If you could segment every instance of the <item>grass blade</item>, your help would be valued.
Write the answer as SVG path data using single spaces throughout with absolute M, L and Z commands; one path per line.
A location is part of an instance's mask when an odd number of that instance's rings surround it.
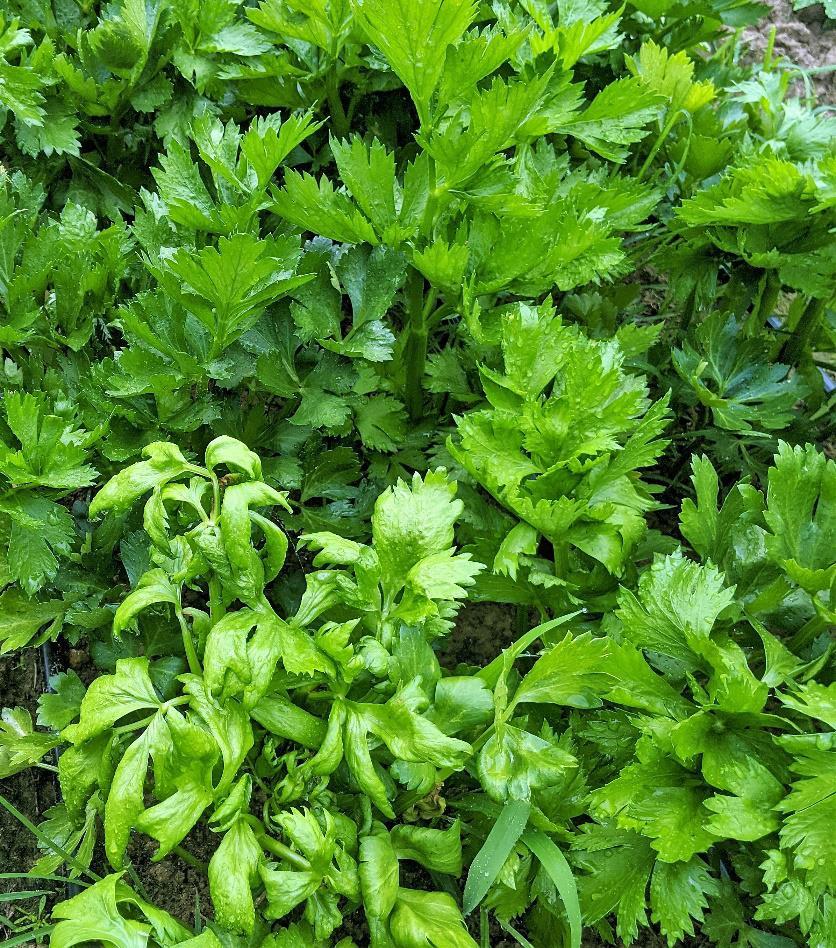
M 32 942 L 39 941 L 45 936 L 51 933 L 55 926 L 49 925 L 7 939 L 2 942 L 3 948 L 16 948 L 16 946 L 24 945 Z
M 33 890 L 15 890 L 8 892 L 0 892 L 0 903 L 3 903 L 22 900 L 40 896 L 52 894 L 52 890 L 35 889 Z
M 29 872 L 18 872 L 0 873 L 0 880 L 25 879 L 40 881 L 53 881 L 65 884 L 68 882 L 66 876 L 35 873 Z M 78 883 L 82 885 L 86 885 L 86 883 Z
M 530 942 L 508 922 L 504 922 L 500 919 L 498 919 L 500 927 L 508 934 L 523 948 L 534 948 L 531 942 Z
M 0 793 L 0 805 L 5 809 L 27 829 L 45 846 L 61 857 L 66 863 L 94 880 L 98 881 L 102 878 L 91 870 L 47 836 L 30 820 L 22 813 L 4 796 Z
M 504 667 L 505 653 L 511 652 L 512 662 L 540 637 L 553 629 L 565 624 L 582 613 L 582 610 L 578 610 L 552 619 L 538 625 L 513 643 L 492 661 L 478 672 L 477 677 L 481 678 L 490 688 L 495 688 Z
M 480 908 L 480 948 L 491 948 L 490 943 L 490 934 L 488 912 L 483 904 Z
M 539 860 L 557 888 L 566 909 L 570 930 L 570 940 L 571 948 L 580 948 L 581 943 L 582 921 L 575 878 L 565 857 L 557 845 L 541 831 L 534 829 L 529 829 L 522 836 L 523 841 Z
M 522 834 L 527 824 L 530 811 L 530 803 L 526 801 L 513 801 L 503 809 L 484 843 L 471 864 L 465 886 L 463 900 L 463 914 L 468 914 L 476 908 L 484 897 L 495 880 L 513 847 Z

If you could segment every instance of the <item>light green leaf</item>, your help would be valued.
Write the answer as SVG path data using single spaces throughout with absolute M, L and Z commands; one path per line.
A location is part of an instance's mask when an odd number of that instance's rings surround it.
M 311 44 L 333 57 L 337 57 L 351 31 L 352 20 L 349 0 L 261 0 L 258 9 L 248 8 L 245 13 L 262 28 L 277 33 L 282 39 L 289 38 Z
M 155 442 L 143 448 L 143 454 L 148 460 L 135 463 L 119 471 L 96 495 L 90 505 L 89 514 L 91 520 L 102 513 L 113 510 L 117 512 L 129 509 L 142 495 L 156 487 L 191 471 L 200 472 L 201 468 L 196 468 L 187 461 L 178 448 L 173 443 Z
M 189 151 L 178 141 L 172 141 L 165 153 L 159 156 L 160 168 L 152 168 L 151 172 L 171 218 L 177 223 L 194 230 L 223 234 L 227 229 L 220 212 L 202 179 L 198 166 L 192 162 Z
M 427 718 L 412 711 L 409 706 L 409 699 L 402 690 L 384 705 L 368 704 L 353 704 L 349 706 L 349 717 L 359 717 L 364 727 L 382 741 L 397 758 L 418 763 L 428 762 L 438 767 L 459 768 L 471 750 L 470 745 L 463 741 L 449 737 Z
M 170 739 L 163 715 L 158 713 L 143 733 L 130 744 L 116 768 L 109 790 L 104 813 L 105 835 L 105 850 L 109 863 L 115 868 L 121 868 L 131 831 L 145 806 L 145 782 L 150 754 L 167 748 Z
M 767 504 L 764 517 L 771 531 L 767 539 L 767 548 L 771 556 L 783 566 L 794 580 L 811 595 L 830 588 L 836 579 L 836 564 L 833 553 L 833 538 L 836 534 L 836 461 L 827 458 L 812 445 L 791 447 L 782 441 L 773 464 L 768 473 Z
M 272 694 L 262 698 L 251 710 L 250 715 L 269 732 L 283 738 L 292 740 L 311 749 L 319 749 L 324 743 L 327 727 L 320 719 L 294 704 L 288 699 L 276 694 Z
M 256 173 L 259 188 L 263 188 L 267 185 L 277 169 L 288 155 L 306 139 L 325 123 L 314 121 L 313 112 L 304 113 L 296 113 L 281 121 L 278 112 L 268 116 L 257 116 L 251 123 L 248 130 L 241 140 L 241 150 Z M 255 21 L 255 11 L 247 9 L 247 14 Z
M 261 462 L 259 456 L 247 448 L 244 443 L 234 438 L 225 435 L 214 439 L 207 445 L 205 453 L 205 462 L 208 469 L 213 470 L 220 465 L 225 465 L 230 468 L 243 473 L 253 480 L 260 480 L 262 475 L 261 468 Z
M 29 598 L 18 589 L 13 587 L 5 590 L 0 596 L 0 652 L 4 653 L 26 646 L 45 626 L 49 625 L 48 635 L 58 628 L 68 605 L 62 600 L 43 601 Z
M 685 935 L 694 935 L 694 920 L 701 924 L 704 920 L 703 911 L 708 905 L 708 897 L 716 896 L 719 891 L 717 882 L 712 877 L 706 864 L 696 855 L 688 862 L 667 863 L 657 862 L 653 871 L 650 887 L 650 895 L 653 921 L 659 923 L 662 932 L 670 943 L 681 940 Z
M 630 645 L 610 642 L 607 670 L 614 680 L 608 690 L 608 699 L 625 706 L 677 719 L 683 718 L 694 711 L 693 707 L 673 686 L 668 679 L 651 668 L 640 650 Z
M 224 552 L 231 566 L 232 574 L 228 582 L 240 598 L 247 602 L 256 602 L 261 595 L 265 580 L 265 569 L 258 551 L 254 547 L 252 542 L 253 508 L 279 505 L 289 510 L 285 494 L 260 481 L 232 485 L 225 490 L 220 517 L 220 530 Z M 286 545 L 274 535 L 274 531 L 268 527 L 265 536 L 270 536 L 270 540 L 282 544 L 280 548 L 273 548 L 272 553 L 279 553 L 279 567 L 283 561 Z M 273 562 L 271 572 L 275 575 L 277 565 Z M 271 550 L 268 542 L 267 553 L 269 563 Z M 264 523 L 270 523 L 264 518 Z
M 111 728 L 117 720 L 136 711 L 156 709 L 162 706 L 149 676 L 149 660 L 143 657 L 121 659 L 117 662 L 115 674 L 101 676 L 95 679 L 88 688 L 81 703 L 80 721 L 65 728 L 61 737 L 73 744 L 79 744 Z
M 261 239 L 242 233 L 219 239 L 217 247 L 208 246 L 199 251 L 181 248 L 153 268 L 155 276 L 167 292 L 182 302 L 183 306 L 195 316 L 211 334 L 213 342 L 212 355 L 216 357 L 256 323 L 267 307 L 295 288 L 313 279 L 311 274 L 293 275 L 300 253 L 298 241 L 292 237 Z
M 505 724 L 498 728 L 483 746 L 477 762 L 479 780 L 490 797 L 500 803 L 507 803 L 513 800 L 530 800 L 533 792 L 557 785 L 563 780 L 567 771 L 577 767 L 577 760 L 557 745 L 519 728 Z
M 618 935 L 626 945 L 637 937 L 639 924 L 646 924 L 645 893 L 655 857 L 648 841 L 635 832 L 607 827 L 587 822 L 573 844 L 575 860 L 588 872 L 578 877 L 579 896 L 584 920 L 587 925 L 593 924 L 611 913 L 616 913 Z
M 319 875 L 310 871 L 295 871 L 271 869 L 261 866 L 259 870 L 267 897 L 267 905 L 264 914 L 267 919 L 281 919 L 315 892 L 322 883 Z
M 652 847 L 664 862 L 688 861 L 695 854 L 709 849 L 718 837 L 707 829 L 710 817 L 704 801 L 711 795 L 699 774 L 695 775 L 666 758 L 655 757 L 628 765 L 618 777 L 590 794 L 590 813 L 598 820 L 617 818 L 619 827 L 635 829 L 650 838 Z
M 832 832 L 836 811 L 836 767 L 833 751 L 811 749 L 797 756 L 791 765 L 793 771 L 801 777 L 793 783 L 790 794 L 777 804 L 776 809 L 786 815 L 780 834 L 782 848 L 792 850 L 795 866 L 806 871 L 812 885 L 820 890 L 831 889 L 836 885 L 836 845 Z
M 422 892 L 400 887 L 395 907 L 390 918 L 390 930 L 397 948 L 477 948 L 477 944 L 468 933 L 456 902 L 449 894 L 438 892 Z
M 251 826 L 242 820 L 237 820 L 225 834 L 209 863 L 208 871 L 210 894 L 215 911 L 215 919 L 225 928 L 240 933 L 251 934 L 255 926 L 255 913 L 252 888 L 259 880 L 258 871 L 264 857 Z
M 399 824 L 393 827 L 390 833 L 391 842 L 395 849 L 399 860 L 410 860 L 418 863 L 428 870 L 456 876 L 462 873 L 461 825 L 457 819 L 448 829 L 444 830 L 417 825 Z
M 493 713 L 493 695 L 485 682 L 480 678 L 465 676 L 448 676 L 439 680 L 436 685 L 433 704 L 427 715 L 445 734 L 452 735 L 467 731 L 490 721 Z
M 42 105 L 44 98 L 40 91 L 45 81 L 31 67 L 10 65 L 4 61 L 0 61 L 0 105 L 9 110 L 24 124 L 30 126 L 43 126 L 45 111 Z
M 666 49 L 649 40 L 644 42 L 636 57 L 627 57 L 627 66 L 634 75 L 638 76 L 648 88 L 666 97 L 669 101 L 669 109 L 671 113 L 680 110 L 695 112 L 714 98 L 715 90 L 713 84 L 709 81 L 702 82 L 693 80 L 694 66 L 684 49 L 672 54 Z
M 273 192 L 273 211 L 301 228 L 344 243 L 356 244 L 365 242 L 375 245 L 378 241 L 373 227 L 344 192 L 335 190 L 331 181 L 323 175 L 318 182 L 310 175 L 288 170 L 285 174 L 284 189 Z
M 62 731 L 79 714 L 81 703 L 87 689 L 75 671 L 71 669 L 50 679 L 51 692 L 43 692 L 38 701 L 38 723 L 57 732 Z
M 113 634 L 119 636 L 129 626 L 140 612 L 150 607 L 161 604 L 170 604 L 179 610 L 180 602 L 180 588 L 173 584 L 164 570 L 159 568 L 150 570 L 141 577 L 135 589 L 131 591 L 119 605 L 113 618 Z
M 414 473 L 411 485 L 399 480 L 395 486 L 388 488 L 378 497 L 372 518 L 372 529 L 374 546 L 382 567 L 384 588 L 393 593 L 404 586 L 410 569 L 427 556 L 449 550 L 454 542 L 453 525 L 462 512 L 463 503 L 455 499 L 456 485 L 448 480 L 445 469 L 427 472 L 423 480 L 418 473 Z
M 700 667 L 703 662 L 698 651 L 701 643 L 708 641 L 718 615 L 734 601 L 734 591 L 725 586 L 722 573 L 709 564 L 701 565 L 684 558 L 680 550 L 673 554 L 656 560 L 649 570 L 640 578 L 638 598 L 623 587 L 620 594 L 618 616 L 622 623 L 625 638 L 636 646 L 677 659 L 692 670 Z
M 355 0 L 353 6 L 358 23 L 373 44 L 379 48 L 395 72 L 410 92 L 419 114 L 422 125 L 428 121 L 430 101 L 443 72 L 447 48 L 457 43 L 475 18 L 476 9 L 471 0 Z
M 811 681 L 796 687 L 791 693 L 778 695 L 779 700 L 785 705 L 806 716 L 823 721 L 831 728 L 836 728 L 836 681 L 826 686 L 815 681 Z
M 219 748 L 223 759 L 223 771 L 215 788 L 215 796 L 221 796 L 229 790 L 254 742 L 252 727 L 249 716 L 243 706 L 233 699 L 227 699 L 222 704 L 215 701 L 210 695 L 203 679 L 192 675 L 184 675 L 179 678 L 183 683 L 184 690 L 190 695 L 192 708 L 199 714 Z
M 30 767 L 41 760 L 53 747 L 60 743 L 60 739 L 49 733 L 35 731 L 28 711 L 23 708 L 3 708 L 0 714 L 0 779 L 8 777 Z
M 382 236 L 385 230 L 396 222 L 397 214 L 395 203 L 395 157 L 393 152 L 389 152 L 380 141 L 374 140 L 369 147 L 358 135 L 345 141 L 331 140 L 331 149 L 342 180 L 362 212 L 373 225 L 377 233 Z M 403 274 L 403 264 L 401 264 L 401 277 Z
M 121 874 L 112 874 L 67 900 L 58 903 L 53 910 L 53 917 L 59 920 L 50 936 L 50 945 L 54 948 L 70 948 L 75 945 L 99 942 L 119 948 L 147 948 L 152 927 L 147 923 L 124 918 L 120 913 L 118 903 L 122 888 L 120 881 Z
M 816 188 L 812 178 L 800 167 L 787 159 L 775 156 L 770 150 L 763 154 L 728 169 L 723 178 L 683 202 L 677 213 L 690 226 L 700 226 L 758 224 L 779 224 L 797 220 L 809 214 L 815 203 Z
M 204 655 L 204 678 L 207 692 L 223 701 L 241 694 L 245 707 L 254 706 L 266 691 L 281 653 L 282 648 L 279 621 L 271 610 L 263 609 L 259 611 L 245 608 L 225 614 L 211 629 L 207 637 Z
M 516 580 L 521 556 L 534 556 L 537 551 L 537 546 L 539 538 L 536 530 L 526 523 L 520 522 L 510 530 L 501 543 L 496 555 L 493 566 L 494 571 L 509 576 L 512 580 Z
M 364 907 L 367 915 L 380 919 L 387 919 L 393 908 L 398 894 L 399 880 L 398 858 L 394 847 L 387 833 L 382 829 L 363 837 L 360 842 L 359 876 Z
M 464 599 L 467 595 L 467 587 L 472 586 L 477 575 L 484 569 L 483 565 L 472 561 L 469 553 L 456 554 L 450 549 L 426 556 L 413 566 L 407 575 L 406 582 L 408 588 L 429 599 L 444 600 Z
M 602 703 L 601 695 L 605 693 L 611 681 L 606 665 L 609 654 L 609 642 L 604 638 L 593 638 L 589 632 L 576 637 L 568 632 L 563 640 L 543 652 L 535 664 L 520 684 L 514 697 L 514 704 L 529 703 L 545 703 L 565 705 L 578 708 L 599 707 Z
M 616 79 L 599 92 L 585 110 L 560 123 L 556 131 L 574 136 L 584 143 L 589 149 L 614 162 L 623 163 L 629 153 L 629 147 L 644 138 L 649 131 L 645 128 L 657 115 L 664 98 L 649 89 L 636 77 Z
M 12 392 L 5 395 L 4 406 L 9 428 L 20 443 L 19 450 L 0 442 L 0 471 L 16 486 L 39 486 L 64 489 L 75 489 L 93 484 L 96 476 L 96 470 L 86 463 L 87 451 L 84 443 L 88 433 L 76 429 L 63 418 L 47 412 L 42 399 L 34 395 Z

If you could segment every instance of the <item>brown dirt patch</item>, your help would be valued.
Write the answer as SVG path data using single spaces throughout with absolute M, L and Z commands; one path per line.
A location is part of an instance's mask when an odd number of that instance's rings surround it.
M 828 20 L 820 3 L 797 12 L 793 11 L 791 2 L 787 0 L 768 0 L 774 12 L 756 27 L 744 31 L 743 42 L 748 50 L 748 57 L 754 60 L 761 59 L 768 43 L 771 27 L 776 27 L 775 54 L 781 56 L 786 62 L 806 70 L 814 70 L 826 66 L 836 66 L 836 23 Z M 820 104 L 836 105 L 836 69 L 829 72 L 811 73 L 809 77 Z M 799 94 L 804 95 L 804 86 L 800 85 Z
M 530 624 L 527 619 L 523 628 L 518 631 L 516 610 L 513 606 L 491 603 L 467 603 L 457 617 L 456 626 L 444 639 L 439 648 L 439 659 L 444 667 L 453 670 L 459 664 L 482 666 L 488 663 L 519 636 L 533 626 L 537 621 L 532 614 Z

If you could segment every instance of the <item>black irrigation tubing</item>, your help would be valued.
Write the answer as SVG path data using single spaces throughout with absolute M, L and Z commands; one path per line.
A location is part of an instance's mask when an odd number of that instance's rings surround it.
M 54 689 L 51 682 L 52 674 L 52 651 L 50 647 L 50 642 L 47 641 L 42 644 L 40 649 L 45 682 L 44 693 L 54 693 Z M 80 893 L 82 889 L 77 883 L 68 878 L 65 887 L 68 899 Z M 56 766 L 58 765 L 61 754 L 60 746 L 53 748 L 52 752 Z M 60 787 L 58 781 L 57 774 L 53 774 L 52 777 L 57 790 L 60 792 Z

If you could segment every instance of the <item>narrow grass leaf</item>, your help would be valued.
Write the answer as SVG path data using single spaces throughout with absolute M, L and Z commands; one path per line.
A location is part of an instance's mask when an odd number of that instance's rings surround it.
M 571 948 L 580 948 L 581 942 L 582 921 L 575 878 L 565 857 L 557 845 L 542 832 L 535 829 L 529 829 L 522 836 L 523 841 L 539 860 L 554 883 L 564 903 L 569 921 Z
M 525 634 L 500 654 L 486 666 L 478 672 L 477 676 L 486 682 L 489 688 L 495 687 L 503 668 L 506 653 L 510 652 L 512 661 L 516 660 L 530 645 L 543 635 L 557 627 L 565 624 L 582 613 L 583 609 L 557 617 L 540 624 Z
M 99 881 L 101 877 L 91 870 L 47 836 L 30 820 L 23 814 L 8 800 L 0 793 L 0 804 L 4 808 L 36 837 L 45 846 L 63 858 L 66 863 L 94 880 Z
M 498 875 L 513 847 L 522 834 L 527 824 L 530 811 L 530 803 L 526 801 L 514 801 L 503 809 L 483 845 L 471 864 L 465 886 L 463 900 L 463 910 L 466 915 L 473 911 L 485 896 Z
M 4 948 L 16 948 L 16 946 L 24 945 L 33 942 L 41 942 L 43 938 L 51 933 L 55 926 L 50 925 L 29 931 L 5 940 L 2 943 Z
M 18 901 L 35 897 L 52 894 L 51 890 L 18 890 L 13 892 L 0 893 L 0 903 Z

